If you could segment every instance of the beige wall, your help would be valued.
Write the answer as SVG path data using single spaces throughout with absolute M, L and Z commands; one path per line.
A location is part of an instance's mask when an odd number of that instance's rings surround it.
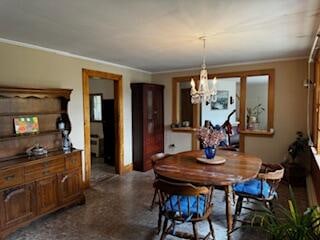
M 288 146 L 295 138 L 295 134 L 298 130 L 306 132 L 306 97 L 307 91 L 303 86 L 303 82 L 307 76 L 307 59 L 300 60 L 282 61 L 265 63 L 250 65 L 243 65 L 217 68 L 213 69 L 209 69 L 209 73 L 218 73 L 251 70 L 268 69 L 275 68 L 275 104 L 274 125 L 275 133 L 273 137 L 246 137 L 245 142 L 245 152 L 260 156 L 264 161 L 271 162 L 281 162 L 286 154 Z M 199 74 L 198 70 L 194 71 L 157 74 L 152 76 L 152 82 L 165 85 L 165 123 L 166 127 L 165 138 L 165 152 L 177 152 L 191 149 L 191 134 L 185 133 L 175 133 L 170 130 L 170 125 L 172 121 L 172 77 L 181 76 L 185 76 L 193 74 Z M 175 144 L 175 149 L 169 149 L 169 144 Z
M 104 71 L 123 75 L 123 100 L 124 107 L 123 111 L 124 115 L 124 142 L 125 146 L 124 153 L 124 165 L 132 163 L 132 148 L 131 95 L 130 82 L 150 82 L 151 78 L 150 74 L 125 68 L 74 58 L 40 50 L 0 43 L 0 85 L 16 86 L 23 87 L 35 87 L 69 88 L 73 89 L 69 106 L 69 113 L 72 124 L 71 140 L 76 148 L 83 149 L 84 145 L 83 107 L 82 86 L 82 68 Z

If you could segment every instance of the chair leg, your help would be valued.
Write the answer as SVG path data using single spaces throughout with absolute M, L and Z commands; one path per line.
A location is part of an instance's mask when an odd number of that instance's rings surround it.
M 153 210 L 156 198 L 157 194 L 157 189 L 155 189 L 152 201 L 150 208 L 151 212 Z
M 208 219 L 207 218 L 209 226 L 211 235 L 214 240 L 215 240 L 215 235 L 214 230 L 211 219 L 209 216 Z
M 162 220 L 162 213 L 160 208 L 159 207 L 158 221 L 158 228 L 157 226 L 158 229 L 157 234 L 159 234 L 161 230 Z
M 198 234 L 197 229 L 196 222 L 192 222 L 193 227 L 194 239 L 194 240 L 198 240 Z
M 241 212 L 242 208 L 243 198 L 242 196 L 239 196 L 237 201 L 235 215 L 239 216 Z
M 270 211 L 274 212 L 273 203 L 272 201 L 267 201 L 266 200 L 265 205 Z
M 163 228 L 160 240 L 164 240 L 167 234 L 166 230 L 167 231 L 168 220 L 169 219 L 165 218 L 163 226 Z
M 238 197 L 236 205 L 235 213 L 234 215 L 232 229 L 234 229 L 235 228 L 238 216 L 240 216 L 241 210 L 242 209 L 243 197 L 239 196 Z

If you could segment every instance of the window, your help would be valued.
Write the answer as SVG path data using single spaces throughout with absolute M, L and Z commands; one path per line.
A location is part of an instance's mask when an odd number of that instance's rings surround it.
M 90 94 L 90 120 L 91 122 L 102 121 L 102 94 Z

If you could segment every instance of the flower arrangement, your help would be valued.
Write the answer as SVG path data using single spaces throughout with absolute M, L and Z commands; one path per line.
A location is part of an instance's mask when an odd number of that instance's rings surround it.
M 203 128 L 199 128 L 196 133 L 199 140 L 202 144 L 204 148 L 211 147 L 211 148 L 214 147 L 218 146 L 221 140 L 223 140 L 225 136 L 224 135 L 221 130 L 214 129 L 211 127 L 207 128 L 205 127 L 201 127 Z

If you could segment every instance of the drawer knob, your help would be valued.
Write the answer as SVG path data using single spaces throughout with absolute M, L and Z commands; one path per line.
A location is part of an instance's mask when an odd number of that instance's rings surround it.
M 7 181 L 9 181 L 15 178 L 15 175 L 8 175 L 10 176 L 6 176 L 3 178 Z

